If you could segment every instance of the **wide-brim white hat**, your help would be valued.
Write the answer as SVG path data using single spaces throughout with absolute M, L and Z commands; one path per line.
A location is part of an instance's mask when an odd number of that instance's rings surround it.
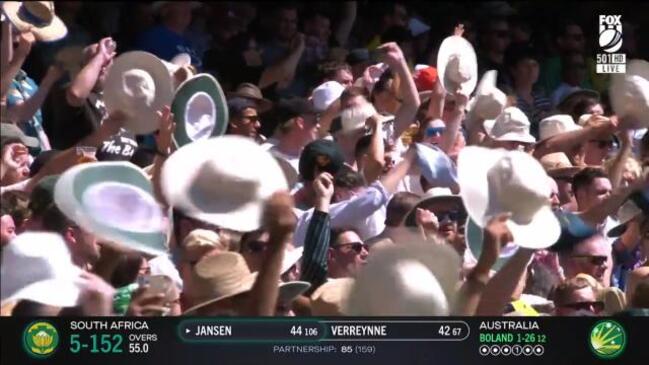
M 507 151 L 503 149 L 491 149 L 473 146 L 468 146 L 461 151 L 458 158 L 458 177 L 460 188 L 460 194 L 470 217 L 479 227 L 484 228 L 492 216 L 509 211 L 513 216 L 507 221 L 507 225 L 513 236 L 515 243 L 520 246 L 535 249 L 542 249 L 553 245 L 558 239 L 561 232 L 560 225 L 550 206 L 550 189 L 547 183 L 548 176 L 539 162 L 528 154 L 518 151 Z
M 212 76 L 208 74 L 199 74 L 187 80 L 180 85 L 175 93 L 171 108 L 176 124 L 174 135 L 177 146 L 182 146 L 194 141 L 223 135 L 227 127 L 229 115 L 225 96 L 218 81 Z
M 497 77 L 497 70 L 491 70 L 486 72 L 485 72 L 477 87 L 475 96 L 471 100 L 468 106 L 469 111 L 472 115 L 484 120 L 495 119 L 502 113 L 507 104 L 507 96 L 501 90 L 496 87 Z
M 566 114 L 557 114 L 544 118 L 539 124 L 539 140 L 542 141 L 554 136 L 561 134 L 570 132 L 582 129 L 581 125 L 577 125 L 571 116 Z
M 467 247 L 467 254 L 470 260 L 477 262 L 482 253 L 484 236 L 483 228 L 480 227 L 468 216 L 465 226 L 465 239 Z M 519 246 L 513 243 L 506 243 L 505 246 L 500 248 L 500 253 L 498 258 L 492 267 L 492 269 L 497 271 L 501 269 L 507 262 L 518 250 Z
M 164 106 L 171 104 L 173 97 L 173 88 L 171 76 L 165 64 L 153 54 L 141 51 L 132 51 L 123 54 L 116 58 L 111 66 L 105 81 L 104 90 L 104 100 L 108 114 L 118 110 L 126 113 L 126 119 L 124 123 L 125 128 L 136 134 L 147 134 L 159 130 L 159 118 L 157 114 Z
M 478 71 L 476 54 L 472 46 L 465 38 L 458 36 L 449 36 L 442 43 L 439 50 L 437 60 L 437 71 L 444 88 L 449 94 L 454 94 L 458 91 L 467 96 L 473 92 L 477 83 Z
M 448 245 L 436 245 L 419 241 L 404 245 L 396 245 L 378 250 L 369 256 L 367 264 L 361 269 L 349 294 L 343 313 L 354 316 L 446 316 L 453 312 L 456 288 L 459 279 L 460 267 L 460 258 L 453 248 Z
M 630 127 L 636 129 L 640 129 L 649 127 L 649 62 L 642 60 L 631 60 L 627 65 L 627 72 L 624 74 L 615 74 L 612 77 L 609 93 L 613 109 L 618 116 Z
M 168 158 L 162 168 L 161 181 L 162 191 L 170 205 L 180 210 L 187 216 L 224 228 L 242 232 L 253 231 L 260 227 L 262 210 L 264 201 L 277 191 L 288 189 L 287 182 L 279 165 L 273 156 L 249 138 L 228 135 L 219 137 L 196 141 L 180 148 Z
M 95 162 L 74 166 L 59 177 L 54 189 L 54 200 L 58 208 L 71 220 L 87 231 L 92 233 L 105 240 L 124 247 L 156 256 L 167 254 L 167 230 L 166 218 L 159 204 L 154 197 L 153 187 L 149 179 L 141 169 L 129 162 Z
M 81 291 L 80 282 L 81 269 L 74 265 L 68 248 L 60 235 L 52 233 L 38 232 L 28 232 L 17 236 L 2 250 L 1 283 L 1 302 L 3 306 L 8 303 L 27 300 L 58 307 L 71 307 L 76 305 Z
M 519 109 L 515 107 L 506 107 L 503 111 L 495 120 L 486 120 L 484 123 L 485 130 L 492 139 L 498 141 L 512 141 L 530 144 L 536 142 L 536 138 L 530 134 L 530 123 L 526 115 Z
M 53 1 L 4 1 L 2 4 L 2 10 L 11 23 L 21 32 L 31 31 L 37 40 L 45 42 L 52 42 L 57 41 L 65 37 L 68 33 L 66 25 L 63 22 L 55 13 Z

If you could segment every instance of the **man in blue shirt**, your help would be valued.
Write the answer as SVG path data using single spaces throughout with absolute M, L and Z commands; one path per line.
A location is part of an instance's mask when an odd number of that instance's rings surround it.
M 135 48 L 141 50 L 149 52 L 166 61 L 171 61 L 172 58 L 180 53 L 188 53 L 191 57 L 192 63 L 197 69 L 201 69 L 201 62 L 190 40 L 184 35 L 192 20 L 192 10 L 196 5 L 192 2 L 163 2 L 159 7 L 158 11 L 160 18 L 160 24 L 146 31 L 138 36 Z

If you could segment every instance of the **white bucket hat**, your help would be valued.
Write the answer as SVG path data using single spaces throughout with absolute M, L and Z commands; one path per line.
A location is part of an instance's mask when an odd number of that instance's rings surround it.
M 106 240 L 135 250 L 154 255 L 164 255 L 168 253 L 166 248 L 168 225 L 162 209 L 154 197 L 152 183 L 141 169 L 129 162 L 96 162 L 73 166 L 59 177 L 54 189 L 54 201 L 63 214 L 82 228 Z
M 443 87 L 448 93 L 453 94 L 459 91 L 463 94 L 468 96 L 473 92 L 476 86 L 478 77 L 477 58 L 476 54 L 472 46 L 465 38 L 458 36 L 450 36 L 443 41 L 438 52 L 437 63 L 438 74 Z
M 612 107 L 616 114 L 621 118 L 630 119 L 632 123 L 630 127 L 637 129 L 645 128 L 649 127 L 649 62 L 642 60 L 632 60 L 628 63 L 626 74 L 613 74 L 609 91 Z
M 339 98 L 345 89 L 345 87 L 341 84 L 336 81 L 328 81 L 315 88 L 312 94 L 313 104 L 316 110 L 320 112 L 324 112 L 333 102 Z
M 197 141 L 184 146 L 172 154 L 163 165 L 161 177 L 162 191 L 170 205 L 181 210 L 190 217 L 228 229 L 243 232 L 259 229 L 263 204 L 266 199 L 279 190 L 288 190 L 287 181 L 275 158 L 256 143 L 245 137 L 225 135 L 220 137 Z
M 341 132 L 345 134 L 366 128 L 365 127 L 367 119 L 378 113 L 372 104 L 368 102 L 361 106 L 357 106 L 344 109 L 341 114 L 341 125 L 342 127 Z
M 463 149 L 458 156 L 458 176 L 460 187 L 460 194 L 470 217 L 479 227 L 484 228 L 491 217 L 507 212 L 512 214 L 507 224 L 517 245 L 535 249 L 542 249 L 553 245 L 560 236 L 560 225 L 550 206 L 550 188 L 547 182 L 548 177 L 540 163 L 527 153 L 516 151 L 496 150 L 480 147 L 471 146 Z
M 62 307 L 71 307 L 76 305 L 80 294 L 80 277 L 82 270 L 74 265 L 68 248 L 60 235 L 52 233 L 37 232 L 28 232 L 17 236 L 2 250 L 1 283 L 1 301 L 3 306 L 7 303 L 23 300 L 28 300 L 51 306 Z
M 545 118 L 540 122 L 539 127 L 539 139 L 542 141 L 557 135 L 582 129 L 582 127 L 576 124 L 571 116 L 566 114 L 557 114 Z
M 349 295 L 344 313 L 353 316 L 446 316 L 452 313 L 455 297 L 455 293 L 460 271 L 460 258 L 450 245 L 432 245 L 428 243 L 417 242 L 406 245 L 396 245 L 378 250 L 369 256 L 368 262 L 359 272 Z
M 472 115 L 481 119 L 488 120 L 497 118 L 503 111 L 507 103 L 507 97 L 501 90 L 496 87 L 497 74 L 497 70 L 492 70 L 485 72 L 477 87 L 475 95 L 467 107 Z
M 168 70 L 162 61 L 152 54 L 141 51 L 133 51 L 122 54 L 115 59 L 106 78 L 104 90 L 104 99 L 108 114 L 120 110 L 126 114 L 125 128 L 136 134 L 146 134 L 156 131 L 159 127 L 159 121 L 157 113 L 163 106 L 171 104 L 173 97 L 172 80 Z
M 56 16 L 53 1 L 3 1 L 2 6 L 3 12 L 16 29 L 22 32 L 31 31 L 37 40 L 47 42 L 52 42 L 57 41 L 65 37 L 68 32 L 66 26 L 60 18 Z
M 485 121 L 485 129 L 491 138 L 497 141 L 515 141 L 525 143 L 535 143 L 536 141 L 535 137 L 530 134 L 530 123 L 526 115 L 519 109 L 515 107 L 508 107 L 500 114 L 492 124 L 488 121 Z

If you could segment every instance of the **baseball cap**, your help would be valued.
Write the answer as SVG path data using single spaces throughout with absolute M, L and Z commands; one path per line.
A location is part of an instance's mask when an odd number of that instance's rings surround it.
M 319 111 L 325 111 L 334 101 L 340 97 L 342 93 L 345 89 L 343 85 L 335 81 L 328 81 L 318 86 L 312 93 L 313 97 L 313 106 Z
M 312 181 L 315 177 L 314 169 L 317 167 L 319 171 L 323 171 L 334 175 L 344 166 L 344 157 L 338 145 L 333 141 L 321 139 L 310 143 L 303 150 L 299 162 L 299 172 L 303 179 L 307 181 Z
M 40 143 L 37 138 L 27 136 L 20 128 L 15 125 L 11 123 L 5 123 L 1 123 L 0 136 L 0 147 L 11 141 L 18 141 L 28 147 L 35 148 L 39 147 Z

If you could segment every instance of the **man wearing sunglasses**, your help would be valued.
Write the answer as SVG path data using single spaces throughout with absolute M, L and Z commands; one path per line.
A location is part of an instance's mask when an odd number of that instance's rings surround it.
M 572 246 L 562 247 L 559 252 L 559 261 L 564 273 L 566 279 L 574 278 L 581 273 L 588 274 L 597 280 L 603 287 L 610 287 L 610 270 L 612 266 L 611 247 L 602 234 L 595 231 L 585 237 L 575 239 Z
M 366 262 L 369 253 L 367 245 L 363 242 L 357 233 L 353 229 L 344 229 L 332 230 L 331 235 L 331 243 L 328 255 L 328 277 L 333 278 L 354 277 Z
M 597 295 L 596 290 L 584 277 L 576 277 L 560 283 L 555 289 L 552 296 L 555 306 L 555 316 L 596 316 L 604 310 L 604 302 L 597 300 Z
M 260 136 L 259 131 L 261 125 L 258 113 L 258 106 L 254 101 L 240 97 L 236 97 L 228 100 L 229 117 L 230 117 L 227 134 L 244 136 L 257 141 Z

